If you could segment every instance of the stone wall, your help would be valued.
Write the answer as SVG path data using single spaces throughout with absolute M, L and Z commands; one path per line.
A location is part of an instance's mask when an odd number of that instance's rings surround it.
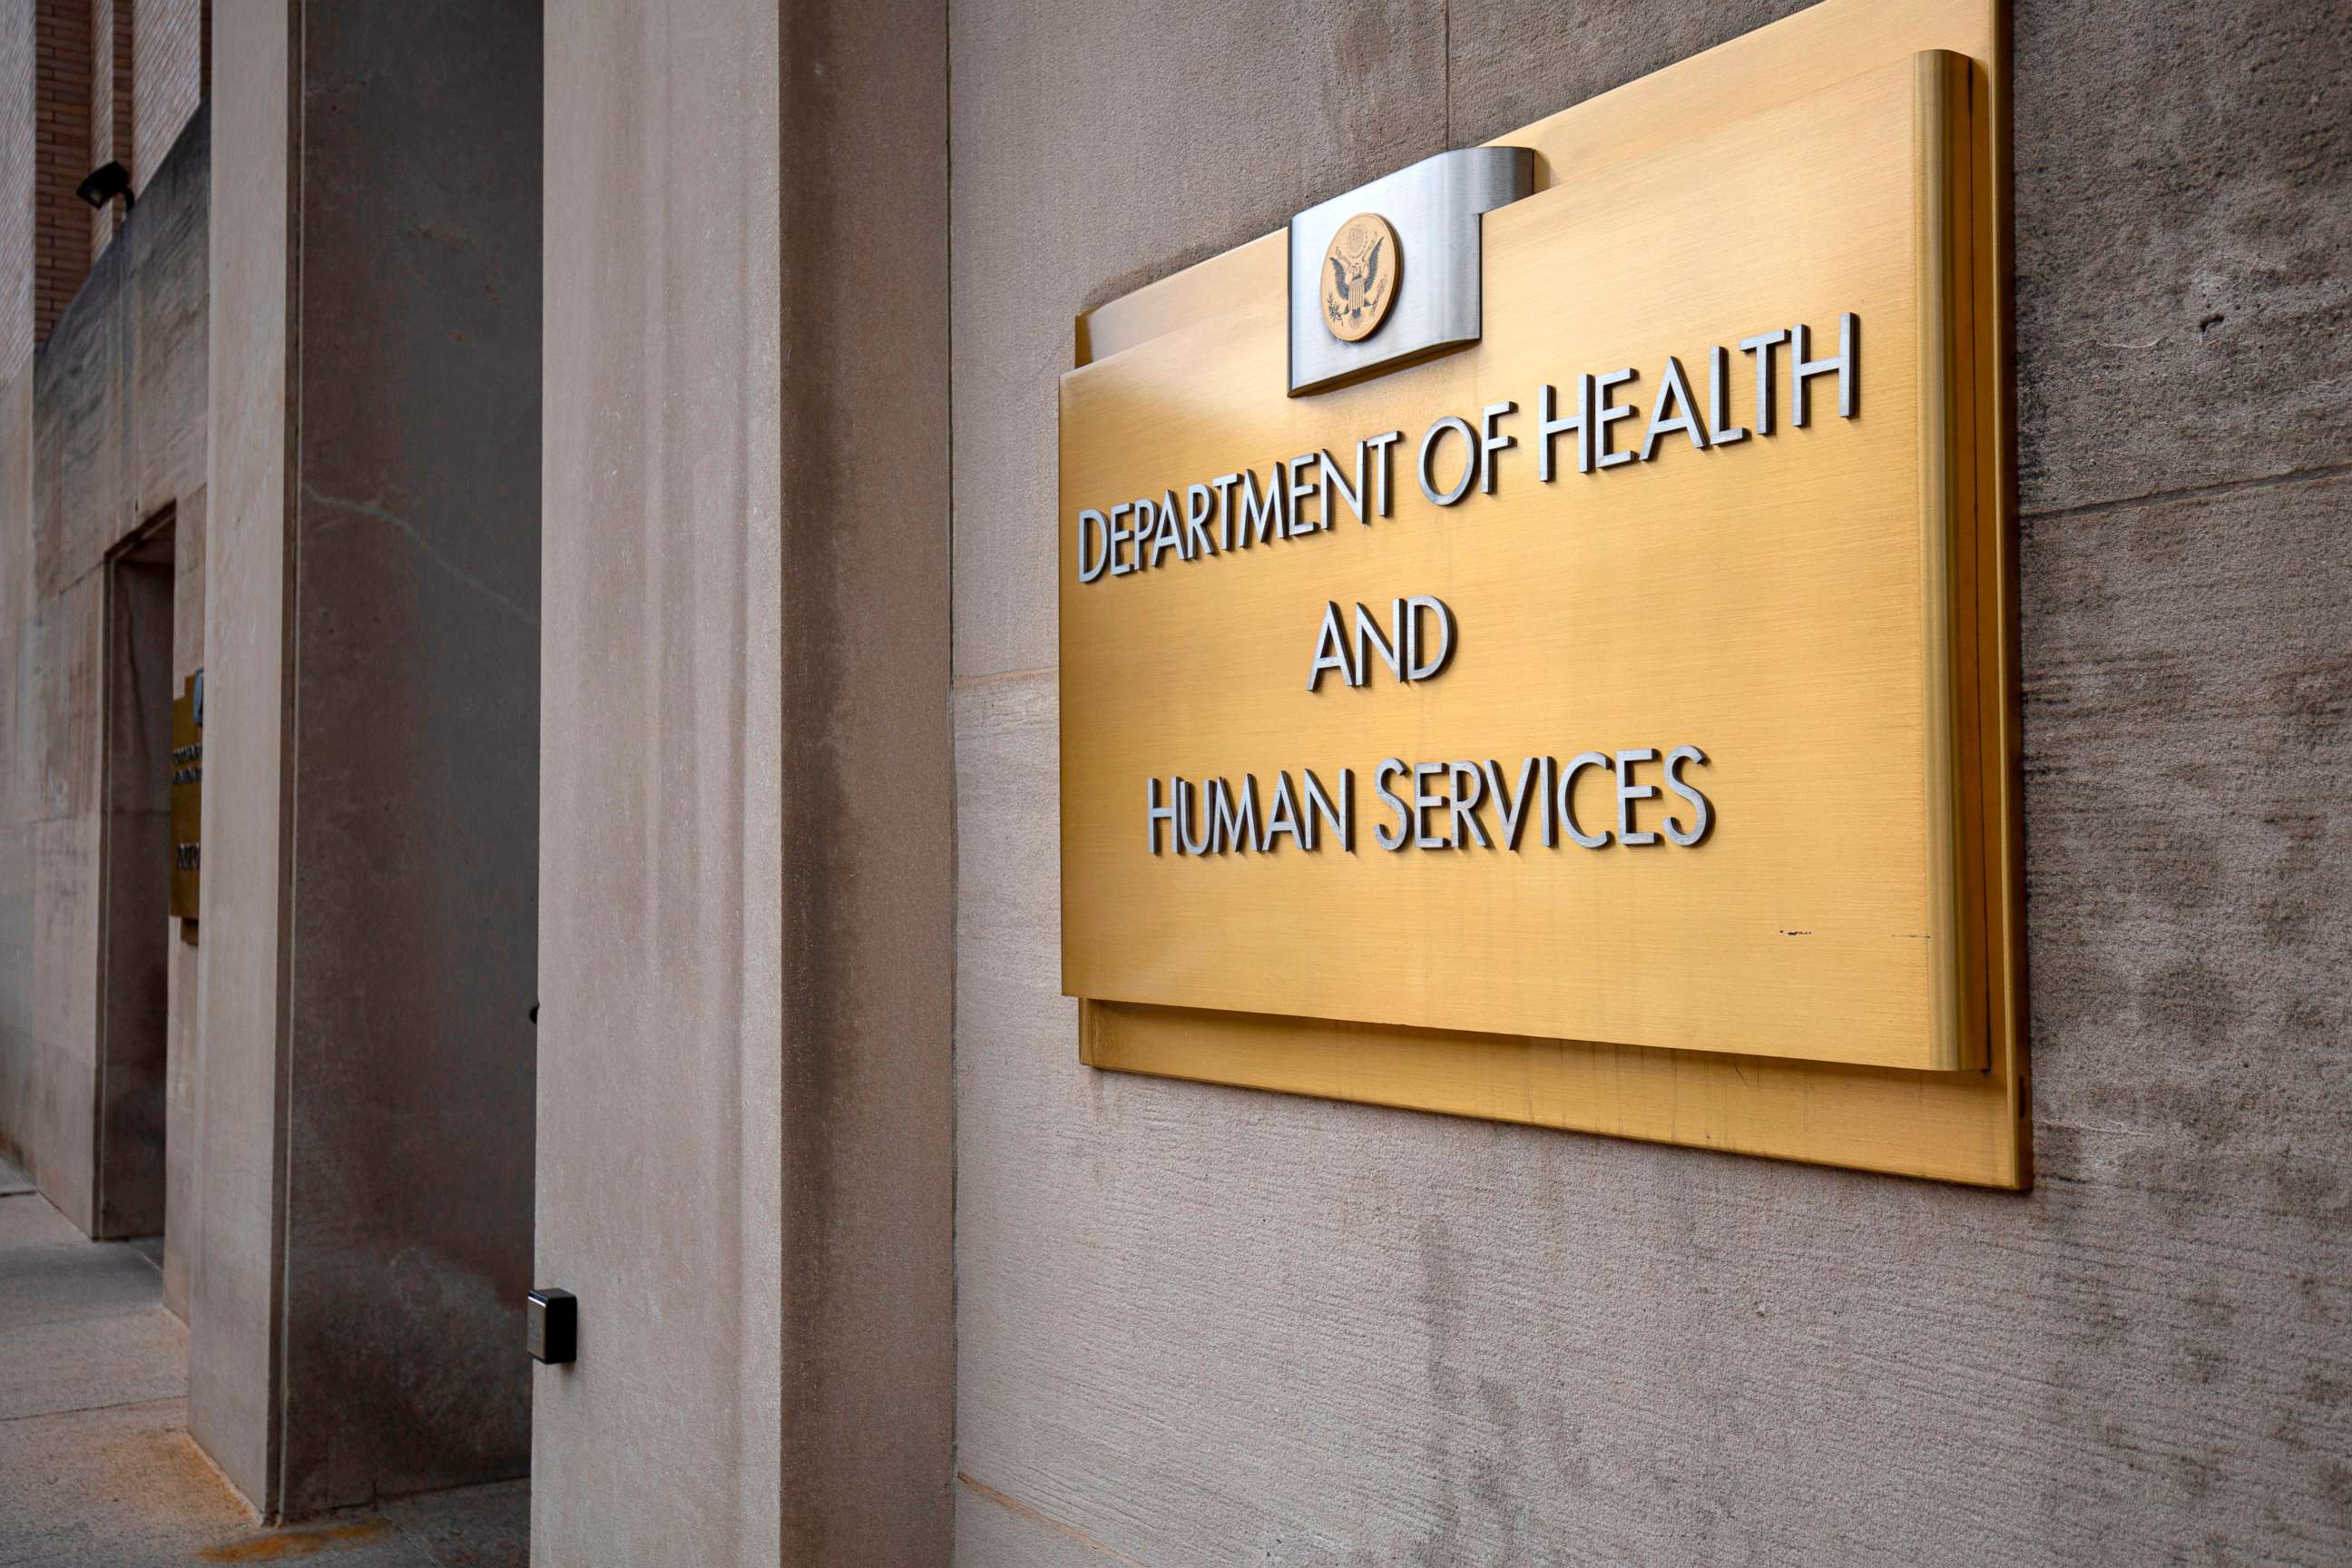
M 90 170 L 114 161 L 131 170 L 136 135 L 136 98 L 133 75 L 134 29 L 133 0 L 89 0 L 91 79 L 89 86 L 89 132 L 87 163 Z M 88 214 L 93 262 L 110 246 L 127 215 L 127 203 L 119 197 Z
M 36 100 L 36 32 L 30 9 L 20 6 L 0 13 L 0 377 L 14 376 L 28 364 L 35 338 L 35 238 L 38 194 Z
M 135 0 L 133 6 L 133 155 L 125 160 L 132 173 L 134 189 L 142 194 L 166 153 L 204 99 L 209 58 L 211 0 Z
M 580 1296 L 580 1361 L 535 1373 L 532 1547 L 541 1563 L 919 1564 L 946 1561 L 952 1526 L 951 760 L 948 721 L 946 36 L 933 4 L 602 1 L 550 10 L 548 58 L 546 574 L 538 1278 Z
M 538 804 L 541 195 L 541 7 L 504 0 L 464 6 L 225 7 L 218 60 L 205 590 L 207 663 L 198 1165 L 200 1248 L 192 1279 L 190 1431 L 257 1508 L 293 1518 L 389 1496 L 521 1474 L 530 1449 L 527 1364 L 520 1353 L 531 1237 Z
M 2352 690 L 2352 482 L 2340 451 L 2352 364 L 2344 256 L 2352 238 L 2352 124 L 2340 113 L 2347 44 L 2323 6 L 2020 0 L 2014 22 L 2017 307 L 2035 1188 L 2023 1196 L 1087 1071 L 1057 974 L 1054 395 L 1077 310 L 1281 225 L 1294 210 L 1438 151 L 1495 136 L 1795 9 L 1785 0 L 1360 5 L 1239 0 L 1135 19 L 1087 4 L 958 0 L 951 16 L 956 727 L 959 763 L 958 1127 L 959 1558 L 967 1563 L 2339 1561 L 2352 1554 L 2352 816 L 2343 783 Z
M 165 1220 L 163 1258 L 164 1304 L 184 1321 L 188 1315 L 201 1226 L 197 1173 L 203 1060 L 199 988 L 199 931 L 174 921 L 166 951 L 168 986 L 164 1147 Z M 205 668 L 205 633 L 206 493 L 202 488 L 178 500 L 173 522 L 173 601 L 171 685 L 174 694 L 186 689 L 188 678 Z
M 279 1363 L 281 990 L 275 974 L 281 951 L 283 714 L 289 694 L 286 673 L 286 442 L 289 403 L 287 173 L 294 114 L 289 7 L 228 6 L 220 19 L 224 91 L 214 97 L 210 121 L 221 177 L 214 184 L 209 287 L 205 636 L 207 684 L 197 1028 L 210 1046 L 196 1089 L 196 1267 L 190 1280 L 189 1433 L 223 1475 L 258 1508 L 272 1506 Z
M 14 666 L 4 819 L 0 829 L 0 887 L 14 889 L 0 930 L 0 1140 L 60 1209 L 86 1230 L 157 1228 L 145 1208 L 109 1220 L 93 1181 L 100 1016 L 100 651 L 107 555 L 121 541 L 168 510 L 201 515 L 205 477 L 205 253 L 210 149 L 201 116 L 166 163 L 121 243 L 101 258 L 22 379 L 28 445 L 15 483 L 25 501 L 5 522 L 8 600 L 0 631 Z

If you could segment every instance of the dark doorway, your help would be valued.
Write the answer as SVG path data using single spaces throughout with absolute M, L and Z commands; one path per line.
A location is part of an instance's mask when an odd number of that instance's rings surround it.
M 157 1236 L 164 1229 L 172 838 L 170 817 L 174 593 L 173 519 L 167 510 L 107 560 L 102 704 L 104 805 L 100 829 L 100 877 L 95 1236 L 109 1238 Z

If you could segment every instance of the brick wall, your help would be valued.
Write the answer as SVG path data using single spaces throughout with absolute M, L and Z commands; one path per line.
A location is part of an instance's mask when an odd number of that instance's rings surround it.
M 111 158 L 125 163 L 139 192 L 144 188 L 200 105 L 209 76 L 210 0 L 31 0 L 0 6 L 0 379 L 5 379 L 43 342 L 122 222 L 122 202 L 93 214 L 75 195 L 89 170 Z
M 134 13 L 133 153 L 128 160 L 136 190 L 142 193 L 199 105 L 209 76 L 210 0 L 131 0 Z
M 89 12 L 85 0 L 35 0 L 34 17 L 35 208 L 32 238 L 34 342 L 42 342 L 78 290 L 89 267 L 89 213 L 74 193 L 89 168 L 89 97 L 91 77 Z
M 33 295 L 33 241 L 36 195 L 33 16 L 30 7 L 13 5 L 0 11 L 0 384 L 11 379 L 31 353 L 34 338 Z
M 132 166 L 135 121 L 132 86 L 133 0 L 89 0 L 89 38 L 90 43 L 89 139 L 86 173 L 110 161 L 121 161 L 127 168 Z M 89 215 L 89 259 L 94 262 L 109 245 L 121 226 L 126 204 L 118 199 Z

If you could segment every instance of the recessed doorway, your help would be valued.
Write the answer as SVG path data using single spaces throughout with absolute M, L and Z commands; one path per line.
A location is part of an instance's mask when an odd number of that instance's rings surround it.
M 100 936 L 94 1236 L 107 1239 L 161 1236 L 165 1225 L 167 1096 L 173 927 L 170 907 L 173 847 L 171 826 L 173 675 L 174 518 L 167 509 L 107 558 L 102 693 L 103 801 L 100 827 Z

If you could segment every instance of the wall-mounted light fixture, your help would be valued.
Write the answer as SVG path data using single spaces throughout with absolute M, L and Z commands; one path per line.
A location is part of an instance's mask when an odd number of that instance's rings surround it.
M 78 186 L 77 195 L 94 209 L 101 209 L 117 195 L 124 198 L 126 208 L 135 204 L 131 193 L 130 172 L 118 161 L 110 160 L 89 174 Z

